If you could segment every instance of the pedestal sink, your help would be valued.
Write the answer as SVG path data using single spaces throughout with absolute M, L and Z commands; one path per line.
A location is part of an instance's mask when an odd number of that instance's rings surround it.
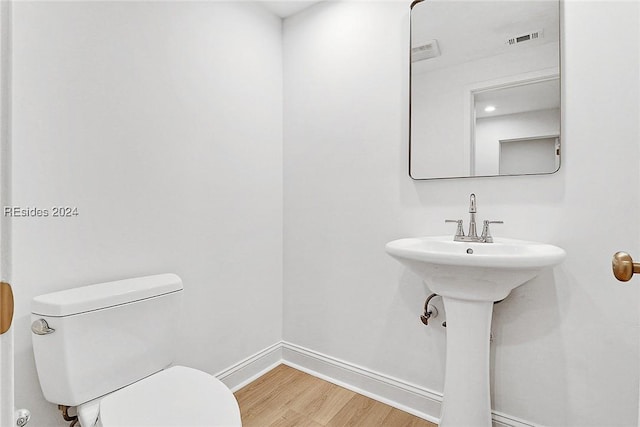
M 457 242 L 450 236 L 403 238 L 386 244 L 387 252 L 423 279 L 431 291 L 442 296 L 447 316 L 446 359 L 444 396 L 439 427 L 491 427 L 491 411 L 489 374 L 490 352 L 490 332 L 493 303 L 503 299 L 515 288 L 535 277 L 544 269 L 559 264 L 566 256 L 565 250 L 552 245 L 496 237 L 493 243 Z

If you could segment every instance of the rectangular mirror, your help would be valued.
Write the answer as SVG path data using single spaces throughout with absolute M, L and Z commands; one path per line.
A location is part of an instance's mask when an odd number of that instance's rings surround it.
M 558 0 L 484 1 L 419 0 L 413 3 L 411 9 L 411 75 L 409 172 L 413 179 L 457 178 L 462 177 L 542 174 L 554 173 L 559 169 L 561 155 L 560 124 L 560 29 Z

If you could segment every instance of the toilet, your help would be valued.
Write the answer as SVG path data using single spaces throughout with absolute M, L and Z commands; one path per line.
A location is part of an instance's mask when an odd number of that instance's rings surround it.
M 81 427 L 206 426 L 241 426 L 240 411 L 234 395 L 222 382 L 210 374 L 189 367 L 172 365 L 176 353 L 175 342 L 180 333 L 180 322 L 183 292 L 182 280 L 176 274 L 162 274 L 74 288 L 37 297 L 32 300 L 32 341 L 38 375 L 42 391 L 47 401 L 60 405 L 76 407 Z

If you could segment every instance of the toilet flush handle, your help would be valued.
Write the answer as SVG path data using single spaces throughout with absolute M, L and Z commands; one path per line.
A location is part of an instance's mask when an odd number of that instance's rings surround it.
M 32 323 L 31 328 L 32 332 L 37 335 L 46 335 L 55 332 L 55 329 L 49 327 L 48 322 L 44 319 L 38 319 Z

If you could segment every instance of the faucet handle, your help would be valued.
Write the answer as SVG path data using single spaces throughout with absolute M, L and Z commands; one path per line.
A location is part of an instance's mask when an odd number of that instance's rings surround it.
M 483 223 L 483 230 L 481 236 L 481 240 L 486 243 L 491 243 L 493 242 L 493 238 L 491 235 L 489 227 L 490 224 L 502 224 L 505 222 L 501 221 L 496 221 L 484 220 Z
M 464 237 L 463 223 L 463 219 L 454 220 L 448 219 L 450 220 L 445 220 L 445 223 L 457 223 L 457 229 L 454 238 Z

